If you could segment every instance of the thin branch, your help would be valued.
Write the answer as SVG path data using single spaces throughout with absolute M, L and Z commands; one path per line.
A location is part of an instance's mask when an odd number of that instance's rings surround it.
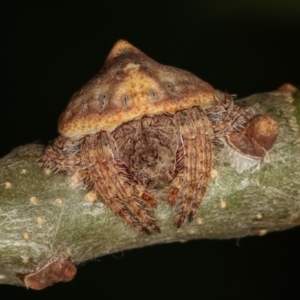
M 81 187 L 76 186 L 76 178 L 71 178 L 64 173 L 50 174 L 40 167 L 37 161 L 43 150 L 44 146 L 33 144 L 23 146 L 13 150 L 10 154 L 0 160 L 0 284 L 26 285 L 32 288 L 41 289 L 55 282 L 71 280 L 76 272 L 75 265 L 100 256 L 128 249 L 167 242 L 206 238 L 214 239 L 219 238 L 223 239 L 253 235 L 263 235 L 269 232 L 294 227 L 300 223 L 300 135 L 299 131 L 300 115 L 300 92 L 293 94 L 289 91 L 278 91 L 270 93 L 258 94 L 238 102 L 242 106 L 251 107 L 257 111 L 271 115 L 278 121 L 280 131 L 278 140 L 270 152 L 269 161 L 239 173 L 239 157 L 231 157 L 226 148 L 221 145 L 216 145 L 215 177 L 212 179 L 202 204 L 193 221 L 178 230 L 174 224 L 175 211 L 161 198 L 154 216 L 162 232 L 144 236 L 126 225 L 105 206 Z

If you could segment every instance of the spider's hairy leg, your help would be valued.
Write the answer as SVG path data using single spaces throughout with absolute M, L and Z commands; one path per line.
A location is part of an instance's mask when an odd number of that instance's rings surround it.
M 81 164 L 81 160 L 78 154 L 80 151 L 80 144 L 81 140 L 77 140 L 64 137 L 60 135 L 49 144 L 46 148 L 40 159 L 41 166 L 43 166 L 53 171 L 66 171 L 70 173 L 74 173 L 79 170 Z
M 182 227 L 186 219 L 192 220 L 204 196 L 209 181 L 212 165 L 212 144 L 211 140 L 213 136 L 210 122 L 205 113 L 199 108 L 195 107 L 191 109 L 180 111 L 175 114 L 175 120 L 180 139 L 177 158 L 177 165 L 178 173 L 173 181 L 169 190 L 168 198 L 171 205 L 176 205 L 178 209 L 176 220 L 177 227 Z
M 217 105 L 205 110 L 205 112 L 211 122 L 213 128 L 214 136 L 217 138 L 223 137 L 229 134 L 234 131 L 239 131 L 243 130 L 248 121 L 253 117 L 253 112 L 244 109 L 234 104 L 234 99 L 228 94 L 217 91 L 216 95 L 216 99 L 219 105 Z
M 118 157 L 118 154 L 116 149 L 114 140 L 110 134 L 104 131 L 94 135 L 86 136 L 83 148 L 84 161 L 88 164 L 87 167 L 92 188 L 113 211 L 117 215 L 121 217 L 125 222 L 142 233 L 149 234 L 151 230 L 159 232 L 160 230 L 151 217 L 149 211 L 154 199 L 150 199 L 152 196 L 143 191 L 139 185 L 133 181 L 128 170 Z

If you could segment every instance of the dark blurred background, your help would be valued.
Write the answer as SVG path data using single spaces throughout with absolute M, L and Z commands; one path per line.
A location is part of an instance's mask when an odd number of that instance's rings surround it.
M 120 38 L 126 39 L 157 61 L 189 70 L 217 88 L 242 97 L 255 93 L 273 90 L 286 81 L 300 87 L 300 0 L 254 0 L 202 1 L 198 0 L 148 1 L 100 1 L 39 1 L 34 4 L 27 1 L 9 1 L 1 6 L 1 28 L 2 72 L 0 133 L 1 139 L 0 156 L 6 155 L 13 147 L 40 140 L 46 143 L 57 135 L 57 120 L 72 94 L 99 70 L 112 45 Z M 187 299 L 193 297 L 197 299 L 299 299 L 300 230 L 296 228 L 285 232 L 271 233 L 264 237 L 249 237 L 238 240 L 218 241 L 193 241 L 183 244 L 177 243 L 150 247 L 99 258 L 95 261 L 79 266 L 78 274 L 73 282 L 54 286 L 39 292 L 8 286 L 0 286 L 0 300 L 15 296 L 19 299 L 60 299 L 80 297 L 103 299 Z

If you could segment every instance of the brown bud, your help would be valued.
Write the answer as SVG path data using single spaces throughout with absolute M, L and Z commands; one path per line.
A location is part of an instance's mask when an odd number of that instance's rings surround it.
M 24 283 L 28 287 L 35 290 L 40 290 L 52 285 L 58 282 L 67 282 L 72 280 L 76 274 L 77 268 L 69 261 L 64 261 L 61 259 L 55 259 L 57 260 L 52 260 L 35 270 L 29 273 L 19 275 L 19 277 Z
M 269 116 L 265 115 L 257 115 L 250 120 L 243 131 L 238 132 L 234 132 L 229 135 L 227 139 L 230 146 L 243 154 L 253 157 L 264 158 L 266 154 L 266 151 L 270 149 L 276 141 L 278 134 L 278 123 L 273 119 Z

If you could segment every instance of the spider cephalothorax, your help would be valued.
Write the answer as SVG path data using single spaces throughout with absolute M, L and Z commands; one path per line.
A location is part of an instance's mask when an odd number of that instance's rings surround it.
M 61 135 L 47 147 L 42 157 L 43 165 L 50 168 L 79 174 L 82 181 L 105 203 L 127 223 L 143 233 L 160 230 L 151 216 L 151 212 L 156 206 L 156 199 L 152 192 L 156 189 L 164 192 L 170 205 L 177 207 L 176 223 L 178 227 L 182 226 L 186 219 L 192 220 L 205 193 L 211 173 L 213 156 L 212 141 L 217 138 L 225 140 L 233 150 L 258 160 L 262 160 L 275 141 L 278 129 L 276 121 L 265 115 L 254 116 L 252 113 L 235 106 L 231 96 L 216 90 L 212 86 L 186 71 L 157 63 L 126 41 L 121 40 L 116 43 L 106 60 L 102 70 L 78 92 L 72 97 L 67 108 L 59 120 L 59 131 Z

